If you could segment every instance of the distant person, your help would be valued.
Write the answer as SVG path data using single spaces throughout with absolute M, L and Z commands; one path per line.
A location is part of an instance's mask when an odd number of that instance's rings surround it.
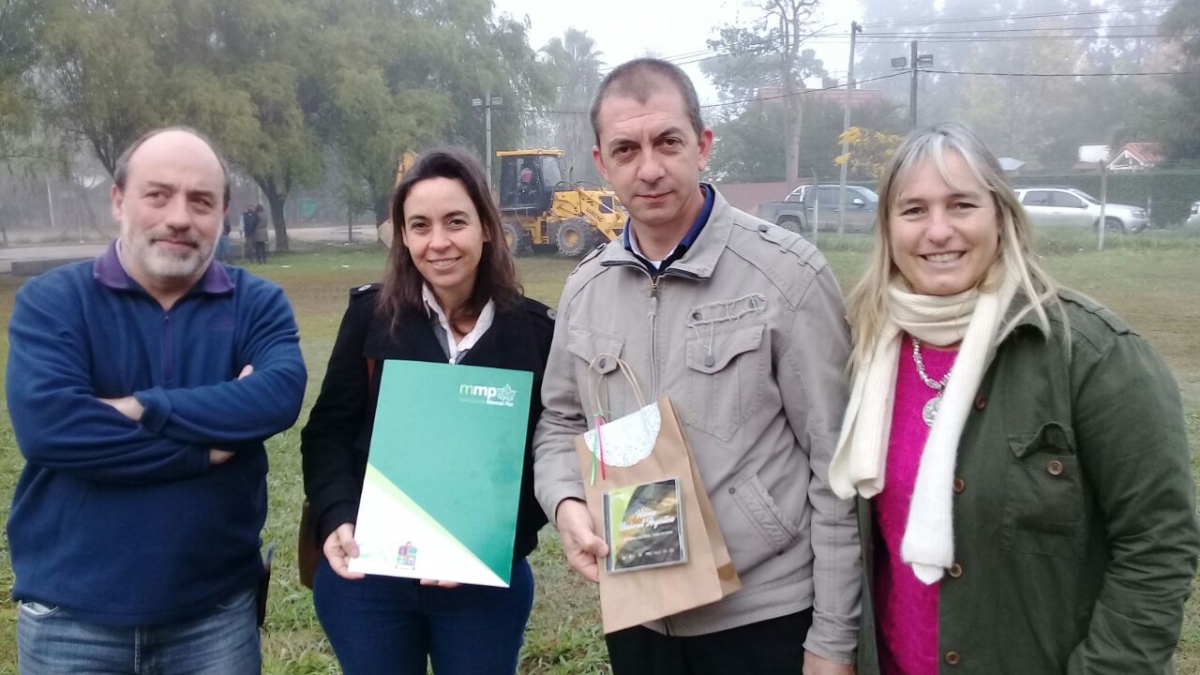
M 349 560 L 359 555 L 354 532 L 375 417 L 384 359 L 472 365 L 532 372 L 534 392 L 540 388 L 553 330 L 552 314 L 544 305 L 523 297 L 482 166 L 460 149 L 426 152 L 404 176 L 393 193 L 389 226 L 394 228 L 384 283 L 354 289 L 331 355 L 322 388 L 301 436 L 305 488 L 324 555 L 314 579 L 314 605 L 345 675 L 425 675 L 428 661 L 436 675 L 514 675 L 533 599 L 534 583 L 527 557 L 537 546 L 537 532 L 547 522 L 533 495 L 531 436 L 543 406 L 535 393 L 530 408 L 510 588 L 501 588 L 359 574 L 348 570 Z M 428 448 L 431 456 L 454 455 L 453 447 Z
M 216 257 L 222 263 L 227 264 L 231 262 L 231 245 L 230 236 L 232 227 L 230 217 L 227 212 L 223 217 L 221 232 L 217 242 Z
M 262 208 L 260 204 L 249 208 L 241 214 L 241 227 L 243 242 L 243 259 L 250 260 L 255 258 L 254 243 L 254 238 L 261 221 Z
M 852 394 L 830 480 L 840 497 L 864 496 L 860 520 L 874 611 L 863 608 L 878 628 L 864 631 L 860 654 L 879 652 L 878 670 L 860 656 L 859 672 L 910 675 L 962 672 L 1009 674 L 1122 673 L 1169 674 L 1200 549 L 1191 461 L 1178 385 L 1161 357 L 1122 319 L 1082 294 L 1059 287 L 1038 265 L 1030 225 L 996 158 L 973 132 L 954 123 L 913 132 L 895 151 L 882 177 L 874 251 L 867 274 L 850 295 L 849 315 L 854 337 Z
M 534 203 L 537 199 L 537 191 L 535 187 L 535 174 L 529 162 L 524 161 L 519 176 L 519 201 L 522 203 Z
M 172 128 L 150 132 L 131 145 L 116 162 L 110 203 L 121 234 L 96 260 L 61 267 L 28 281 L 17 294 L 9 328 L 7 402 L 17 444 L 26 461 L 16 487 L 8 523 L 8 541 L 16 579 L 18 668 L 23 675 L 86 673 L 189 675 L 257 675 L 262 667 L 256 612 L 264 570 L 259 539 L 267 512 L 265 439 L 292 426 L 299 413 L 307 380 L 292 310 L 281 288 L 240 268 L 211 263 L 229 198 L 229 173 L 216 148 L 195 130 Z
M 263 205 L 259 204 L 255 206 L 255 226 L 251 236 L 254 254 L 254 261 L 260 264 L 266 264 L 268 255 L 269 229 L 270 231 L 269 223 L 263 214 L 264 210 Z

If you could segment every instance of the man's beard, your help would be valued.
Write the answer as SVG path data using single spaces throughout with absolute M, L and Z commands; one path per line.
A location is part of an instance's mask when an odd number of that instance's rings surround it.
M 166 227 L 156 228 L 149 232 L 137 231 L 127 222 L 123 222 L 124 256 L 127 260 L 133 260 L 148 274 L 154 277 L 165 279 L 189 279 L 195 276 L 209 264 L 215 254 L 215 242 L 205 240 L 192 232 L 175 235 Z M 167 250 L 155 244 L 155 240 L 168 240 L 185 242 L 194 247 L 181 251 Z

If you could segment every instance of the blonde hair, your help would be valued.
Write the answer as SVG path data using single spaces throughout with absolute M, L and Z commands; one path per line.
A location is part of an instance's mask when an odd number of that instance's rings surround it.
M 888 224 L 901 192 L 915 168 L 929 161 L 945 182 L 952 187 L 964 177 L 950 175 L 946 158 L 951 152 L 961 158 L 975 180 L 987 187 L 993 198 L 998 220 L 1000 240 L 996 259 L 979 285 L 982 290 L 993 280 L 1007 258 L 1020 273 L 1020 288 L 1029 301 L 1004 328 L 1001 334 L 1007 334 L 1027 312 L 1034 311 L 1045 333 L 1050 335 L 1050 323 L 1044 305 L 1057 302 L 1057 285 L 1038 264 L 1032 249 L 1033 237 L 1031 226 L 998 161 L 980 138 L 966 127 L 955 123 L 943 123 L 936 126 L 910 133 L 890 158 L 880 182 L 873 254 L 865 274 L 848 296 L 848 318 L 854 339 L 850 366 L 855 372 L 870 360 L 888 316 L 887 291 L 890 280 L 898 271 L 891 254 L 891 237 Z

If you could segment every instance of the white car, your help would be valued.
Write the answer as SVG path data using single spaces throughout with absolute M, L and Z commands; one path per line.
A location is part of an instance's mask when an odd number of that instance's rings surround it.
M 1200 227 L 1200 201 L 1195 201 L 1191 206 L 1190 214 L 1187 220 L 1186 225 L 1189 227 Z
M 1015 191 L 1032 224 L 1039 227 L 1075 227 L 1096 229 L 1099 225 L 1101 206 L 1098 200 L 1084 192 L 1073 188 L 1053 187 L 1020 188 Z M 1105 208 L 1105 223 L 1109 231 L 1132 233 L 1149 228 L 1149 221 L 1145 210 L 1140 207 L 1113 203 L 1108 203 Z

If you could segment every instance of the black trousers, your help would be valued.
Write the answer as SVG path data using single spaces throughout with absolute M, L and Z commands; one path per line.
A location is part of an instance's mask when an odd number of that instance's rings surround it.
M 812 608 L 797 613 L 714 633 L 696 636 L 666 636 L 640 626 L 606 635 L 613 675 L 781 675 L 801 675 L 804 656 L 803 645 L 812 622 Z

